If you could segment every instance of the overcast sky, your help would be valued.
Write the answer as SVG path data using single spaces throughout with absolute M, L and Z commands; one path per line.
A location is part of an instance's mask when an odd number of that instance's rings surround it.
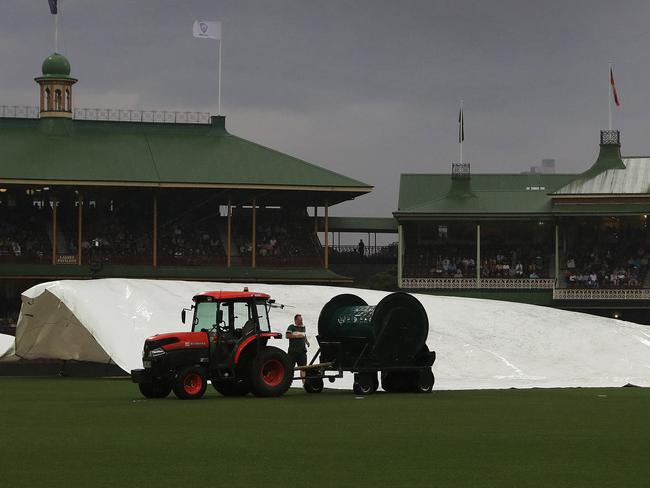
M 230 132 L 374 185 L 374 193 L 334 209 L 334 215 L 387 216 L 396 209 L 400 172 L 448 172 L 452 160 L 458 159 L 457 124 L 459 98 L 464 98 L 466 135 L 464 155 L 474 172 L 521 172 L 545 158 L 556 158 L 559 172 L 578 172 L 587 168 L 596 157 L 599 130 L 607 128 L 608 62 L 612 60 L 622 106 L 614 111 L 614 125 L 622 130 L 623 154 L 650 154 L 650 1 L 518 1 L 238 0 L 60 0 L 61 50 L 68 57 L 79 83 L 75 87 L 75 106 L 171 110 L 216 111 L 217 42 L 192 38 L 193 19 L 223 21 L 223 63 L 222 108 Z M 42 59 L 54 50 L 53 20 L 45 0 L 0 0 L 0 105 L 37 105 L 37 87 L 32 78 L 39 74 Z

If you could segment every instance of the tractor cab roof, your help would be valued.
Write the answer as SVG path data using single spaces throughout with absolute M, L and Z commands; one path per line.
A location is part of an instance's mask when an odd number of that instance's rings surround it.
M 240 299 L 257 298 L 265 300 L 269 300 L 270 295 L 263 293 L 253 292 L 247 291 L 206 291 L 194 296 L 192 300 L 196 302 L 203 301 L 226 300 Z

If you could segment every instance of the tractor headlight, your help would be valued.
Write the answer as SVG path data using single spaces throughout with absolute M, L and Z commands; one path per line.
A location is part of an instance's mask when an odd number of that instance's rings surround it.
M 166 354 L 166 351 L 163 349 L 159 347 L 159 348 L 152 349 L 149 354 L 152 358 L 158 357 Z

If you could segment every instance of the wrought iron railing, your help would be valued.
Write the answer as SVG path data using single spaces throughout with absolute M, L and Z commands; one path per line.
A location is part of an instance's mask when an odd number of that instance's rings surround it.
M 588 288 L 583 289 L 579 288 L 571 288 L 567 289 L 561 288 L 557 288 L 553 290 L 553 299 L 556 300 L 650 300 L 650 289 L 636 288 L 610 288 L 606 289 Z
M 75 108 L 73 114 L 73 119 L 80 120 L 117 121 L 134 122 L 157 123 L 196 124 L 210 124 L 210 113 L 206 112 L 176 111 L 144 110 L 133 110 L 98 108 Z M 39 118 L 39 108 L 34 106 L 4 105 L 0 105 L 0 118 L 20 118 L 35 119 Z
M 402 278 L 400 285 L 401 288 L 410 289 L 553 289 L 555 282 L 553 278 L 537 279 L 515 279 L 483 278 L 479 279 L 473 278 Z

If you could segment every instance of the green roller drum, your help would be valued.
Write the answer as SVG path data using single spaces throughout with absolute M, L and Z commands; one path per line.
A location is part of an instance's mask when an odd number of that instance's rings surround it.
M 414 297 L 406 293 L 394 293 L 385 297 L 375 306 L 371 306 L 358 296 L 350 294 L 338 295 L 328 302 L 321 311 L 318 322 L 318 341 L 321 348 L 321 360 L 334 362 L 340 369 L 356 371 L 369 370 L 398 370 L 402 368 L 431 366 L 433 360 L 426 345 L 429 327 L 426 311 L 420 302 Z

